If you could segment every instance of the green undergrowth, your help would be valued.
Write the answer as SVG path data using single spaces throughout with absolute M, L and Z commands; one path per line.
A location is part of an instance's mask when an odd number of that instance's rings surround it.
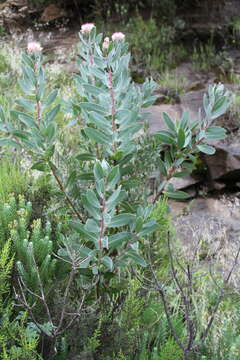
M 1 157 L 0 164 L 0 202 L 5 203 L 9 199 L 9 195 L 13 193 L 17 195 L 22 194 L 27 194 L 30 180 L 26 172 L 21 167 L 17 158 L 17 156 L 15 159 L 9 155 L 6 155 Z

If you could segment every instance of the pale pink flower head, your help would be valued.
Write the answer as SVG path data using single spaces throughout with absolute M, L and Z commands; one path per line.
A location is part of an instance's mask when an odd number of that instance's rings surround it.
M 42 50 L 41 44 L 40 43 L 35 41 L 30 41 L 32 42 L 29 42 L 27 46 L 27 50 L 29 54 L 38 53 L 40 53 Z
M 104 41 L 102 46 L 104 50 L 107 50 L 109 46 L 110 41 L 109 37 L 105 37 Z
M 84 34 L 89 34 L 91 31 L 95 26 L 93 23 L 85 23 L 87 24 L 83 24 L 81 27 L 81 32 Z
M 121 32 L 114 32 L 116 33 L 112 34 L 112 40 L 115 41 L 123 41 L 125 39 L 125 35 Z

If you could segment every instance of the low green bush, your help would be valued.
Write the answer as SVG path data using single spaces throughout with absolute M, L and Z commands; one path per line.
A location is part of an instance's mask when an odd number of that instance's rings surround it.
M 177 33 L 175 27 L 164 23 L 159 26 L 158 22 L 153 18 L 146 21 L 139 15 L 130 20 L 127 26 L 128 35 L 132 57 L 132 64 L 138 67 L 142 71 L 146 73 L 162 72 L 170 68 L 174 67 L 186 57 L 186 53 L 183 47 L 176 45 L 176 35 Z

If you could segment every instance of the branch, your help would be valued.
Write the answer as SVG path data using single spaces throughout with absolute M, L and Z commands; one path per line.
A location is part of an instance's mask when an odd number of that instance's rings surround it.
M 63 330 L 58 331 L 57 335 L 59 335 L 63 334 L 66 330 L 70 328 L 75 320 L 80 316 L 80 312 L 82 309 L 86 295 L 85 293 L 82 298 L 82 300 L 80 304 L 76 314 L 74 314 L 74 315 L 67 325 L 63 328 L 61 329 Z
M 164 311 L 167 319 L 168 324 L 170 328 L 174 338 L 177 344 L 182 350 L 184 352 L 185 349 L 183 344 L 182 344 L 180 339 L 176 332 L 175 328 L 174 327 L 170 316 L 166 298 L 162 285 L 159 283 L 154 270 L 151 262 L 150 261 L 150 266 L 155 282 L 157 289 L 157 290 L 159 293 L 164 307 Z
M 55 336 L 59 335 L 59 330 L 61 329 L 65 313 L 66 306 L 67 304 L 67 300 L 69 293 L 71 285 L 74 279 L 75 272 L 75 268 L 73 264 L 68 281 L 64 294 L 63 300 L 63 304 L 61 313 L 59 322 L 55 332 L 54 331 Z
M 211 327 L 216 315 L 217 311 L 222 300 L 226 295 L 224 289 L 224 288 L 222 288 L 214 308 L 210 319 L 205 330 L 202 333 L 200 337 L 200 344 L 199 344 L 195 347 L 197 348 L 203 344 L 207 337 L 209 333 Z M 224 281 L 225 288 L 226 287 L 227 284 L 228 285 L 234 269 L 237 264 L 238 259 L 240 254 L 240 247 L 239 247 L 232 266 L 229 272 L 227 277 Z
M 60 189 L 64 194 L 67 202 L 70 206 L 78 218 L 81 222 L 84 222 L 84 220 L 82 216 L 76 208 L 74 204 L 68 195 L 60 178 L 57 173 L 57 169 L 56 166 L 49 161 L 48 163 L 52 172 L 52 173 L 56 180 L 58 184 Z
M 44 289 L 42 281 L 40 275 L 38 267 L 33 253 L 32 252 L 32 257 L 36 270 L 38 281 L 40 289 L 40 290 L 42 301 L 46 310 L 49 321 L 53 327 L 53 323 L 50 311 L 45 297 Z

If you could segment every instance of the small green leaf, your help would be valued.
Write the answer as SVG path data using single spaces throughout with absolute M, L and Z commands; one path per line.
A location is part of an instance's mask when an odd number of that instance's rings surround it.
M 32 68 L 34 67 L 34 64 L 31 58 L 31 57 L 24 53 L 23 52 L 22 57 L 23 62 L 24 62 L 29 66 Z
M 185 199 L 189 198 L 189 194 L 186 193 L 182 191 L 178 191 L 174 192 L 165 191 L 164 194 L 165 195 L 170 198 L 177 199 Z
M 89 127 L 84 129 L 85 134 L 87 135 L 90 140 L 92 140 L 97 143 L 103 144 L 107 144 L 111 143 L 111 138 L 105 134 L 101 132 L 98 130 L 91 128 L 90 129 Z
M 93 257 L 89 256 L 87 257 L 83 260 L 81 260 L 80 264 L 80 268 L 83 269 L 84 269 L 88 268 L 92 259 L 92 258 Z
M 89 119 L 89 121 L 101 131 L 103 131 L 104 134 L 111 136 L 112 134 L 112 128 L 111 123 L 106 117 L 101 114 L 92 111 L 88 113 Z
M 140 232 L 143 226 L 144 222 L 143 218 L 144 217 L 140 216 L 136 219 L 135 228 L 135 230 L 138 234 Z
M 155 219 L 150 219 L 150 220 L 143 224 L 142 228 L 139 234 L 140 237 L 144 237 L 144 236 L 148 235 L 156 230 L 157 230 L 158 226 Z
M 97 275 L 98 274 L 98 270 L 99 270 L 97 265 L 93 265 L 92 270 L 93 275 Z
M 182 117 L 179 124 L 179 127 L 183 129 L 184 130 L 186 129 L 189 122 L 189 111 L 187 110 L 188 111 L 184 111 L 182 115 Z
M 113 270 L 113 263 L 112 259 L 108 256 L 104 256 L 102 259 L 103 264 L 111 271 Z
M 87 111 L 94 111 L 98 113 L 105 114 L 106 114 L 105 108 L 102 106 L 94 103 L 86 102 L 82 102 L 79 104 L 81 108 Z
M 96 190 L 100 198 L 102 198 L 104 195 L 105 190 L 105 186 L 104 179 L 102 179 L 97 181 L 96 182 Z
M 173 174 L 173 177 L 180 178 L 184 177 L 190 174 L 191 174 L 192 170 L 193 169 L 189 170 L 191 169 L 187 170 L 179 171 Z
M 167 144 L 171 144 L 169 145 L 175 144 L 175 138 L 170 132 L 166 131 L 158 131 L 160 132 L 156 132 L 154 135 L 157 139 L 158 141 L 159 139 L 160 143 Z
M 0 106 L 0 120 L 3 122 L 5 122 L 5 116 L 2 106 Z
M 87 231 L 82 223 L 75 221 L 70 221 L 69 224 L 72 228 L 80 234 L 87 238 L 87 239 L 93 241 L 96 245 L 97 238 L 91 233 Z
M 32 68 L 27 65 L 22 68 L 22 69 L 24 76 L 25 79 L 30 82 L 33 87 L 37 86 L 36 85 L 36 76 Z
M 24 113 L 25 112 L 15 111 L 11 111 L 10 113 L 13 118 L 18 119 L 24 124 L 28 127 L 31 128 L 37 128 L 37 125 L 33 117 L 29 115 Z
M 27 111 L 31 113 L 34 113 L 36 109 L 35 107 L 36 103 L 34 101 L 27 99 L 21 98 L 16 100 L 16 103 Z
M 12 135 L 17 138 L 22 140 L 26 140 L 29 139 L 30 135 L 28 132 L 19 130 L 14 130 L 13 132 L 12 130 Z
M 90 180 L 94 180 L 94 176 L 92 172 L 85 172 L 87 173 L 83 173 L 78 176 L 79 180 L 86 180 L 86 181 Z
M 108 199 L 106 203 L 107 209 L 109 210 L 113 208 L 121 202 L 126 196 L 126 192 L 122 190 L 121 191 L 121 186 L 117 189 L 116 189 Z
M 46 107 L 52 104 L 55 100 L 58 94 L 58 90 L 56 89 L 52 91 L 48 96 L 44 103 L 44 104 Z
M 45 117 L 45 121 L 47 124 L 53 121 L 57 115 L 60 110 L 60 104 L 59 104 L 55 106 L 54 107 L 51 111 L 47 112 L 47 113 Z
M 176 127 L 170 116 L 165 112 L 163 112 L 162 116 L 166 124 L 169 129 L 176 133 Z
M 144 258 L 139 255 L 132 249 L 130 249 L 126 254 L 124 257 L 129 258 L 134 261 L 134 263 L 143 267 L 146 267 L 147 265 L 146 260 L 145 262 Z
M 181 128 L 179 128 L 178 133 L 178 139 L 177 137 L 178 146 L 180 149 L 183 148 L 183 147 L 185 143 L 185 131 Z
M 0 141 L 0 146 L 10 146 L 17 147 L 21 146 L 18 142 L 13 140 L 14 139 L 8 138 L 1 138 Z
M 95 156 L 93 154 L 89 153 L 81 153 L 83 154 L 79 154 L 75 156 L 77 160 L 84 161 L 90 161 L 95 160 Z
M 219 126 L 210 126 L 206 131 L 206 139 L 211 140 L 221 140 L 226 138 L 226 130 L 223 128 Z
M 117 215 L 113 217 L 108 227 L 119 227 L 127 225 L 134 220 L 135 216 L 135 215 L 128 213 L 124 213 Z
M 132 233 L 128 232 L 122 232 L 115 234 L 109 237 L 109 248 L 112 249 L 118 248 L 118 247 L 122 245 L 127 241 L 131 239 L 132 239 L 133 236 Z
M 66 190 L 69 186 L 70 187 L 76 182 L 77 178 L 77 174 L 75 168 L 74 170 L 70 170 L 69 173 L 69 175 L 66 182 L 65 188 Z
M 97 182 L 98 181 L 99 181 L 104 178 L 104 171 L 101 165 L 100 161 L 97 160 L 94 166 L 94 176 Z
M 215 152 L 215 148 L 206 144 L 200 144 L 202 145 L 197 145 L 198 150 L 204 153 L 209 155 L 213 155 Z
M 162 175 L 165 176 L 167 175 L 167 170 L 165 164 L 161 158 L 158 159 L 159 170 L 160 168 L 160 173 L 164 174 Z
M 100 231 L 100 227 L 98 222 L 92 219 L 88 219 L 86 222 L 85 227 L 84 225 L 85 230 L 89 232 L 98 234 Z
M 96 67 L 93 67 L 92 66 L 91 71 L 94 75 L 95 76 L 100 80 L 101 80 L 103 84 L 107 84 L 107 77 L 105 72 L 103 71 L 102 71 Z
M 101 87 L 97 87 L 89 84 L 83 84 L 84 89 L 89 93 L 96 96 L 100 95 L 104 93 L 104 91 Z
M 88 212 L 90 216 L 97 220 L 100 220 L 101 218 L 99 209 L 95 206 L 94 205 L 93 203 L 89 201 L 86 195 L 82 195 L 82 202 L 85 208 Z
M 108 175 L 107 180 L 107 184 L 109 190 L 114 189 L 116 185 L 120 179 L 120 175 L 119 166 L 115 166 L 115 167 L 111 169 L 110 173 Z
M 94 191 L 95 190 L 88 190 L 86 194 L 87 199 L 90 204 L 98 209 L 100 208 L 100 203 Z
M 43 161 L 39 161 L 35 163 L 34 163 L 32 167 L 31 168 L 32 170 L 36 170 L 44 172 L 47 171 L 49 171 L 49 168 L 47 164 Z

